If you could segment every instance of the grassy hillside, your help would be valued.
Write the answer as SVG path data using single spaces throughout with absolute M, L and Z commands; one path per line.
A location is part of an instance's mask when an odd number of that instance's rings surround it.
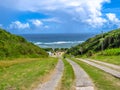
M 27 57 L 25 56 L 30 57 L 37 57 L 41 56 L 42 57 L 47 57 L 48 55 L 45 51 L 37 46 L 36 46 L 33 44 L 28 42 L 23 38 L 21 36 L 17 36 L 9 33 L 2 29 L 0 29 L 0 59 L 11 57 Z
M 103 48 L 103 50 L 105 50 L 107 49 L 107 52 L 106 50 L 105 52 L 107 53 L 112 51 L 112 52 L 116 51 L 114 52 L 119 52 L 114 54 L 119 55 L 120 53 L 118 49 L 113 49 L 111 48 L 119 48 L 120 46 L 120 29 L 116 29 L 118 30 L 114 30 L 107 33 L 97 35 L 94 37 L 89 39 L 83 43 L 71 48 L 67 51 L 67 54 L 71 54 L 77 56 L 77 55 L 86 54 L 86 52 L 89 56 L 90 55 L 94 52 L 97 52 L 102 50 L 101 48 Z M 108 50 L 108 49 L 111 49 L 113 50 Z

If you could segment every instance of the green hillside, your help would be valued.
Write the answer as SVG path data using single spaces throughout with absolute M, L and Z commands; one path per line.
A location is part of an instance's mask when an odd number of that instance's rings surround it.
M 23 37 L 14 35 L 9 33 L 2 29 L 0 29 L 0 59 L 6 58 L 9 57 L 16 57 L 14 58 L 19 57 L 40 57 L 38 56 L 43 57 L 47 57 L 48 55 L 45 51 L 37 46 L 35 46 L 35 45 L 31 43 L 26 41 Z
M 101 51 L 102 50 L 106 50 L 110 52 L 111 51 L 115 52 L 113 51 L 115 50 L 109 50 L 107 49 L 118 48 L 120 47 L 120 29 L 116 29 L 118 30 L 114 30 L 107 33 L 97 35 L 94 37 L 87 40 L 83 43 L 71 48 L 67 51 L 67 54 L 71 54 L 77 56 L 77 55 L 86 54 L 86 53 L 91 54 L 95 52 Z M 120 50 L 118 49 L 114 51 L 118 51 Z M 118 53 L 120 54 L 119 52 Z

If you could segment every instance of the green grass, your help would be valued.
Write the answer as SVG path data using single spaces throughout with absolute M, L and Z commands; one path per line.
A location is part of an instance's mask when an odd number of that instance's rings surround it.
M 10 67 L 10 66 L 22 63 L 25 63 L 37 60 L 40 60 L 40 57 L 39 59 L 37 58 L 15 58 L 17 59 L 10 60 L 8 59 L 4 60 L 0 60 L 0 68 Z M 41 60 L 43 59 L 42 57 Z
M 35 59 L 35 57 L 39 58 L 40 57 L 48 57 L 48 53 L 46 52 L 41 48 L 37 46 L 32 43 L 29 42 L 23 38 L 23 37 L 12 34 L 0 28 L 0 60 L 12 58 L 16 58 L 27 57 L 31 57 L 29 58 L 34 57 Z
M 118 56 L 104 56 L 100 55 L 96 55 L 89 58 L 91 58 L 97 60 L 99 60 L 105 62 L 114 64 L 119 65 L 120 65 L 120 55 Z
M 24 62 L 20 62 L 15 64 L 11 64 L 6 67 L 7 66 L 2 66 L 0 69 L 0 90 L 31 90 L 32 86 L 35 87 L 33 86 L 37 86 L 36 84 L 40 83 L 44 77 L 44 76 L 48 74 L 49 75 L 48 73 L 53 70 L 58 61 L 56 58 L 45 58 L 43 59 L 33 60 L 26 62 L 28 61 Z
M 76 46 L 72 47 L 71 48 L 67 50 L 66 54 L 77 56 L 83 54 L 81 55 L 85 54 L 89 56 L 90 56 L 96 52 L 102 51 L 101 50 L 102 42 L 103 44 L 103 48 L 104 50 L 109 49 L 116 48 L 120 48 L 120 29 L 115 29 L 117 30 L 113 30 L 109 32 L 105 32 L 107 33 L 97 35 L 91 38 L 90 38 L 84 42 Z M 106 53 L 108 55 L 114 54 L 115 55 L 120 55 L 120 49 L 117 50 L 113 49 L 114 50 L 107 50 Z M 112 51 L 114 52 L 111 52 Z
M 108 49 L 103 51 L 103 53 L 101 52 L 96 53 L 92 56 L 87 57 L 87 55 L 76 56 L 79 58 L 89 58 L 101 61 L 113 64 L 120 65 L 120 58 L 119 60 L 120 56 L 120 48 L 115 48 L 111 49 Z
M 64 59 L 63 58 L 64 66 L 64 71 L 61 83 L 60 90 L 73 90 L 74 82 L 75 78 L 73 69 L 71 65 Z
M 101 70 L 91 66 L 87 64 L 77 60 L 73 59 L 73 61 L 75 61 L 77 63 L 86 71 L 93 81 L 97 90 L 120 90 L 120 79 L 118 79 L 102 71 Z
M 115 56 L 120 55 L 120 48 L 113 48 L 111 49 L 107 49 L 103 51 L 103 55 L 108 56 L 112 56 L 110 55 L 114 56 L 113 55 Z

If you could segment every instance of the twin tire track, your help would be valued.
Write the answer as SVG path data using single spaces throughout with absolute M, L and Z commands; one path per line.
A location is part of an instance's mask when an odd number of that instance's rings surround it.
M 76 78 L 76 90 L 94 90 L 94 85 L 92 81 L 84 70 L 76 63 L 69 59 L 66 60 L 72 65 Z
M 96 60 L 88 59 L 86 60 L 88 60 L 96 63 L 101 65 L 106 66 L 112 69 L 116 70 L 120 72 L 120 66 L 108 63 Z
M 94 87 L 94 85 L 92 81 L 88 75 L 78 64 L 73 61 L 69 59 L 66 59 L 71 65 L 74 71 L 75 77 L 76 77 L 75 80 L 76 84 L 75 85 L 75 89 L 78 90 L 95 90 Z M 51 79 L 47 82 L 43 84 L 38 86 L 35 90 L 56 90 L 56 88 L 58 85 L 62 77 L 64 69 L 64 65 L 62 60 L 60 59 L 57 65 L 56 64 L 55 72 L 52 76 Z M 115 65 L 102 62 L 98 61 L 91 60 L 87 60 L 76 58 L 79 60 L 90 65 L 100 69 L 114 76 L 115 77 L 120 78 L 120 71 L 119 71 L 115 69 L 119 69 L 120 67 L 120 66 Z
M 113 76 L 119 78 L 120 78 L 120 71 L 116 70 L 115 69 L 117 66 L 117 69 L 120 67 L 112 64 L 110 64 L 98 61 L 89 60 L 81 59 L 77 58 L 77 59 L 90 65 L 102 70 L 107 73 L 108 73 Z M 114 69 L 112 69 L 113 67 Z M 102 64 L 103 64 L 103 65 L 102 66 Z M 111 65 L 113 66 L 110 66 Z M 110 69 L 110 67 L 111 67 L 111 68 Z
M 92 81 L 84 70 L 76 63 L 71 60 L 67 59 L 68 62 L 72 65 L 74 72 L 74 73 L 76 77 L 75 82 L 76 80 L 76 84 L 75 89 L 78 90 L 94 90 L 94 83 L 93 85 Z M 56 70 L 55 73 L 54 73 L 49 81 L 43 84 L 38 86 L 35 90 L 56 90 L 56 88 L 58 85 L 62 77 L 64 68 L 64 64 L 63 64 L 62 60 L 59 60 L 59 61 L 55 69 Z

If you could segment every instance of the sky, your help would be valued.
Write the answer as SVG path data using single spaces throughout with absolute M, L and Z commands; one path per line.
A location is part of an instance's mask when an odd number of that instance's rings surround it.
M 0 0 L 0 27 L 12 33 L 17 34 L 27 34 L 50 33 L 93 33 L 97 32 L 98 33 L 102 31 L 106 32 L 115 29 L 120 28 L 120 0 Z

